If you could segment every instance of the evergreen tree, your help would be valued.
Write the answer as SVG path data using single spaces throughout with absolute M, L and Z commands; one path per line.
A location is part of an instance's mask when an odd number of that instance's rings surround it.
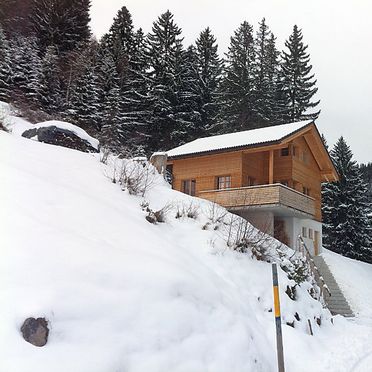
M 123 121 L 123 114 L 121 108 L 121 101 L 119 84 L 120 80 L 116 69 L 116 65 L 113 57 L 110 51 L 101 45 L 97 59 L 96 70 L 96 89 L 98 100 L 97 110 L 99 114 L 101 130 L 99 134 L 100 143 L 105 147 L 118 154 L 123 152 L 127 146 L 127 142 L 129 137 Z
M 60 72 L 58 64 L 58 59 L 56 49 L 52 46 L 48 46 L 45 55 L 42 61 L 41 74 L 40 86 L 40 90 L 39 95 L 41 104 L 45 111 L 50 114 L 57 114 L 61 111 L 62 107 L 62 91 L 60 81 Z
M 124 5 L 118 12 L 108 33 L 103 36 L 101 43 L 105 49 L 109 50 L 114 59 L 119 76 L 121 81 L 120 84 L 124 81 L 128 72 L 130 61 L 133 55 L 135 48 L 135 38 L 131 14 Z
M 372 263 L 372 242 L 371 227 L 367 217 L 371 212 L 371 205 L 368 201 L 367 196 L 367 186 L 363 181 L 358 167 L 355 161 L 352 160 L 352 153 L 342 136 L 330 153 L 340 178 L 338 182 L 329 183 L 324 185 L 322 193 L 323 203 L 323 223 L 324 247 L 348 257 Z
M 100 131 L 99 108 L 99 100 L 97 88 L 97 79 L 94 67 L 91 61 L 89 61 L 81 75 L 76 81 L 72 90 L 67 114 L 69 119 L 81 127 L 89 133 L 95 135 Z
M 90 4 L 90 0 L 33 0 L 33 8 L 30 15 L 33 30 L 37 39 L 41 51 L 44 52 L 48 46 L 55 45 L 58 54 L 64 54 L 80 47 L 88 43 L 91 35 L 89 26 L 90 18 L 89 14 Z
M 38 49 L 36 39 L 32 37 L 27 38 L 27 37 L 18 36 L 11 39 L 10 47 L 12 66 L 12 99 L 22 106 L 26 105 L 30 108 L 39 108 L 39 94 L 41 90 L 40 82 L 41 80 L 41 60 L 38 54 Z
M 0 100 L 5 101 L 9 101 L 10 96 L 11 82 L 11 66 L 9 44 L 0 25 Z
M 314 78 L 314 74 L 311 74 L 312 66 L 310 63 L 310 57 L 307 51 L 308 46 L 303 43 L 303 38 L 302 31 L 295 24 L 293 32 L 285 43 L 288 52 L 283 51 L 282 56 L 283 61 L 281 65 L 281 88 L 282 92 L 281 96 L 283 109 L 282 116 L 283 121 L 287 122 L 291 122 L 310 119 L 316 119 L 319 115 L 320 111 L 309 113 L 309 109 L 313 109 L 318 105 L 320 101 L 312 101 L 313 96 L 317 93 L 316 82 Z
M 150 64 L 149 77 L 151 80 L 150 94 L 152 113 L 152 118 L 148 128 L 148 151 L 165 150 L 177 146 L 182 129 L 180 122 L 177 118 L 177 111 L 179 107 L 179 91 L 181 87 L 179 85 L 180 80 L 178 75 L 181 71 L 180 67 L 180 59 L 182 48 L 181 30 L 176 24 L 173 19 L 173 14 L 167 11 L 158 18 L 153 24 L 152 31 L 148 36 L 148 45 L 147 56 Z
M 259 30 L 257 34 L 255 42 L 256 52 L 255 90 L 256 100 L 256 108 L 257 114 L 263 126 L 270 125 L 274 125 L 278 123 L 278 105 L 276 101 L 277 97 L 277 88 L 278 70 L 279 64 L 278 59 L 279 53 L 276 48 L 275 41 L 276 41 L 275 37 L 270 31 L 266 23 L 265 18 L 263 18 L 259 25 Z
M 232 132 L 256 128 L 259 124 L 259 120 L 256 109 L 255 80 L 255 51 L 253 33 L 253 29 L 251 25 L 245 21 L 239 27 L 231 38 L 230 45 L 226 56 L 227 58 L 224 76 L 221 85 L 221 107 L 219 128 L 217 128 L 218 132 Z
M 199 37 L 196 41 L 196 66 L 198 74 L 198 87 L 201 103 L 199 111 L 201 115 L 201 122 L 203 127 L 198 126 L 200 131 L 195 135 L 200 136 L 204 134 L 206 130 L 213 127 L 218 111 L 218 91 L 222 68 L 222 62 L 218 55 L 218 48 L 215 38 L 208 27 L 200 33 Z M 189 68 L 193 68 L 190 64 Z
M 135 155 L 142 154 L 147 151 L 146 147 L 148 126 L 151 119 L 151 101 L 149 95 L 149 80 L 147 76 L 148 62 L 146 54 L 146 41 L 142 29 L 138 29 L 134 35 L 134 47 L 131 53 L 126 79 L 122 82 L 121 105 L 121 110 L 123 114 L 122 120 L 127 136 L 126 140 L 128 151 Z

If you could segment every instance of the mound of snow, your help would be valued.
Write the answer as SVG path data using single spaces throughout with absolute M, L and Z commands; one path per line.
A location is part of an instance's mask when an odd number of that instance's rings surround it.
M 0 182 L 2 186 L 0 216 L 1 255 L 0 266 L 0 295 L 3 300 L 0 309 L 1 332 L 0 337 L 0 370 L 8 372 L 63 372 L 70 371 L 89 372 L 136 371 L 212 372 L 276 371 L 275 338 L 271 275 L 271 265 L 229 249 L 223 235 L 223 221 L 216 230 L 210 212 L 213 204 L 171 190 L 161 177 L 155 175 L 145 196 L 150 207 L 156 210 L 167 205 L 166 223 L 153 224 L 147 223 L 143 197 L 134 196 L 109 180 L 124 166 L 111 161 L 107 166 L 99 162 L 99 155 L 87 154 L 60 147 L 50 146 L 0 132 Z M 354 361 L 347 362 L 346 348 L 328 348 L 342 338 L 343 332 L 352 328 L 342 319 L 336 319 L 334 327 L 327 319 L 329 312 L 308 294 L 308 282 L 297 288 L 297 300 L 293 301 L 285 293 L 286 286 L 295 284 L 279 269 L 280 290 L 283 318 L 283 333 L 287 371 L 346 371 L 334 358 L 336 352 L 348 368 Z M 31 316 L 48 318 L 51 328 L 49 342 L 44 348 L 37 348 L 22 340 L 19 329 L 24 319 Z M 175 219 L 176 211 L 191 203 L 199 209 L 192 219 L 184 215 Z M 293 320 L 296 311 L 301 318 L 295 329 L 284 324 Z M 307 320 L 312 320 L 314 337 L 308 335 Z M 352 355 L 359 357 L 365 349 L 355 346 Z M 322 316 L 322 328 L 315 325 L 314 316 Z M 358 328 L 354 341 L 361 336 Z
M 67 122 L 54 120 L 47 121 L 33 124 L 26 120 L 21 117 L 16 116 L 15 110 L 7 103 L 0 101 L 0 118 L 2 118 L 6 127 L 14 135 L 21 136 L 26 130 L 42 128 L 50 127 L 54 126 L 61 129 L 70 131 L 83 140 L 88 142 L 91 146 L 97 150 L 99 149 L 99 141 L 91 136 L 83 129 L 73 124 Z
M 50 127 L 57 127 L 57 128 L 69 131 L 73 133 L 80 138 L 88 142 L 91 146 L 97 150 L 99 149 L 99 141 L 91 136 L 85 131 L 81 128 L 73 124 L 67 122 L 52 120 L 51 121 L 47 121 L 39 123 L 32 125 L 32 128 L 36 129 Z

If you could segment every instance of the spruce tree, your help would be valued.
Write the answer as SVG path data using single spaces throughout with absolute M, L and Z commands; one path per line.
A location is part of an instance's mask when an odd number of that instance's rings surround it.
M 324 247 L 348 257 L 372 263 L 372 242 L 371 227 L 367 217 L 371 212 L 371 205 L 367 198 L 367 187 L 362 179 L 360 171 L 356 163 L 352 158 L 352 152 L 350 148 L 346 143 L 342 136 L 336 144 L 330 153 L 340 178 L 337 182 L 329 183 L 324 185 L 322 193 L 323 203 L 323 235 Z
M 40 90 L 39 95 L 41 104 L 43 108 L 47 113 L 52 114 L 58 114 L 62 109 L 62 92 L 60 80 L 60 70 L 59 70 L 57 53 L 55 47 L 49 46 L 46 51 L 45 55 L 42 61 L 41 71 L 40 86 Z
M 256 102 L 256 111 L 262 126 L 270 125 L 274 125 L 278 123 L 278 105 L 276 101 L 277 95 L 277 88 L 278 70 L 279 64 L 278 59 L 279 53 L 276 48 L 275 41 L 276 41 L 275 37 L 270 31 L 266 23 L 265 18 L 263 18 L 259 25 L 259 30 L 257 34 L 255 42 L 256 54 L 255 88 Z
M 148 151 L 165 150 L 178 145 L 178 141 L 182 130 L 180 121 L 176 117 L 177 111 L 179 107 L 179 74 L 181 70 L 179 65 L 182 48 L 181 30 L 176 24 L 173 19 L 173 14 L 168 11 L 158 17 L 158 20 L 153 23 L 152 31 L 148 36 L 148 43 L 147 56 L 150 64 L 149 79 L 151 80 L 149 93 L 151 102 L 152 114 L 152 118 L 148 128 Z
M 86 66 L 80 77 L 76 80 L 72 90 L 67 113 L 69 120 L 70 120 L 81 127 L 89 133 L 95 136 L 100 129 L 99 110 L 99 99 L 97 89 L 97 79 L 93 63 L 89 61 Z
M 9 101 L 11 92 L 10 93 L 11 87 L 11 65 L 9 45 L 0 25 L 0 101 Z
M 205 131 L 206 131 L 213 127 L 218 113 L 218 90 L 221 77 L 222 67 L 222 62 L 218 55 L 218 46 L 214 37 L 208 26 L 206 29 L 201 32 L 196 42 L 196 66 L 198 74 L 198 84 L 201 106 L 199 110 L 201 117 L 202 127 L 198 126 L 200 130 L 197 134 L 199 136 L 204 135 Z
M 228 50 L 224 76 L 221 85 L 221 112 L 220 110 L 218 133 L 225 132 L 232 132 L 256 128 L 259 124 L 259 120 L 256 108 L 255 81 L 255 52 L 253 32 L 253 28 L 248 22 L 244 21 L 234 33 L 230 41 L 230 45 Z
M 146 54 L 146 41 L 142 29 L 138 29 L 134 35 L 134 46 L 131 52 L 131 57 L 129 61 L 128 69 L 125 80 L 122 82 L 121 93 L 121 99 L 122 123 L 127 134 L 126 142 L 128 151 L 135 155 L 142 154 L 147 151 L 147 134 L 149 123 L 151 119 L 151 102 L 149 94 L 149 80 L 147 76 L 147 72 L 149 64 Z
M 30 15 L 32 27 L 38 42 L 41 52 L 44 52 L 48 46 L 55 45 L 58 54 L 64 54 L 74 50 L 88 43 L 91 35 L 89 24 L 90 20 L 89 12 L 90 8 L 90 0 L 33 0 L 33 8 Z
M 133 28 L 133 24 L 131 15 L 127 8 L 124 5 L 118 12 L 108 33 L 103 36 L 101 42 L 102 46 L 110 52 L 114 60 L 120 80 L 120 85 L 125 81 L 130 65 L 131 60 L 135 50 L 135 36 Z
M 31 108 L 39 108 L 40 104 L 39 99 L 39 94 L 41 90 L 41 60 L 39 56 L 39 52 L 36 39 L 32 37 L 27 38 L 27 37 L 18 36 L 11 39 L 10 45 L 10 49 L 12 65 L 12 100 L 16 101 L 19 105 L 25 105 Z
M 312 66 L 310 63 L 310 56 L 307 52 L 308 46 L 303 43 L 303 38 L 302 31 L 295 25 L 289 39 L 285 42 L 285 46 L 289 51 L 282 51 L 281 78 L 280 82 L 282 92 L 281 97 L 283 110 L 282 113 L 282 120 L 286 122 L 292 122 L 310 119 L 315 120 L 319 115 L 320 111 L 312 112 L 308 111 L 318 106 L 320 101 L 312 101 L 312 99 L 317 92 L 316 81 L 313 74 L 311 74 Z

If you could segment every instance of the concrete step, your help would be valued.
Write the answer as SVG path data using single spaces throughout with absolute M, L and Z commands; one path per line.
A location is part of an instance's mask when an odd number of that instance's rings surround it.
M 328 288 L 331 294 L 328 298 L 326 295 L 325 300 L 328 308 L 333 315 L 342 315 L 346 317 L 352 317 L 354 316 L 353 312 L 348 303 L 346 299 L 338 285 L 330 269 L 322 256 L 314 256 L 313 259 L 314 263 Z M 317 283 L 320 285 L 322 283 Z

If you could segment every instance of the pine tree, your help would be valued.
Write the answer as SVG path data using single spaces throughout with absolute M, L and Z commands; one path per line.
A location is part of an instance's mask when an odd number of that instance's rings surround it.
M 147 76 L 148 62 L 146 55 L 146 41 L 142 29 L 138 29 L 134 35 L 134 45 L 128 67 L 126 78 L 122 83 L 121 94 L 121 110 L 123 115 L 122 120 L 123 126 L 125 126 L 127 148 L 133 155 L 144 154 L 147 150 L 146 146 L 148 126 L 151 120 L 151 101 L 149 95 L 149 80 Z
M 316 81 L 313 74 L 311 74 L 312 66 L 310 63 L 310 56 L 307 52 L 308 46 L 303 43 L 303 38 L 302 31 L 295 24 L 293 32 L 285 43 L 288 52 L 282 51 L 281 78 L 280 84 L 282 92 L 281 96 L 283 109 L 282 116 L 284 122 L 291 122 L 310 119 L 315 120 L 319 115 L 320 111 L 310 113 L 308 109 L 313 109 L 318 105 L 320 101 L 313 102 L 312 99 L 317 92 Z
M 342 136 L 336 144 L 330 153 L 340 178 L 338 182 L 330 183 L 324 185 L 322 193 L 323 203 L 323 224 L 324 246 L 329 249 L 348 257 L 372 263 L 372 242 L 371 227 L 367 217 L 371 212 L 371 205 L 368 201 L 367 196 L 367 187 L 362 179 L 360 171 L 355 161 L 352 160 L 352 152 Z
M 94 67 L 91 61 L 89 61 L 81 75 L 75 82 L 71 95 L 67 114 L 69 119 L 92 135 L 96 135 L 100 129 L 99 110 L 99 99 L 97 89 L 97 79 Z
M 110 52 L 115 62 L 121 85 L 125 80 L 129 70 L 132 57 L 135 50 L 135 37 L 131 15 L 127 8 L 124 5 L 118 12 L 108 33 L 103 36 L 101 42 L 102 46 Z
M 30 15 L 33 30 L 38 41 L 41 52 L 45 51 L 47 47 L 52 45 L 56 47 L 58 54 L 63 54 L 76 49 L 88 43 L 91 35 L 89 26 L 90 18 L 89 14 L 90 4 L 90 0 L 33 0 L 33 8 Z
M 56 49 L 52 46 L 48 46 L 45 55 L 42 61 L 40 84 L 40 93 L 39 91 L 40 101 L 42 106 L 45 111 L 50 114 L 58 114 L 62 109 L 62 91 L 60 81 L 60 72 L 58 64 L 58 59 Z
M 11 65 L 9 45 L 0 25 L 0 101 L 9 101 L 11 92 L 10 93 L 11 85 Z
M 16 101 L 19 105 L 25 105 L 31 108 L 37 108 L 40 106 L 39 99 L 39 95 L 41 88 L 40 84 L 41 78 L 41 60 L 39 56 L 36 39 L 32 37 L 27 38 L 27 37 L 18 36 L 11 39 L 10 47 L 12 66 L 12 100 Z
M 255 53 L 253 33 L 253 29 L 251 25 L 245 21 L 239 27 L 231 38 L 230 45 L 226 56 L 227 58 L 224 76 L 221 85 L 221 100 L 220 127 L 216 129 L 220 132 L 232 132 L 254 128 L 259 125 L 259 120 L 256 109 L 255 80 Z
M 171 148 L 177 145 L 182 129 L 179 122 L 176 117 L 178 108 L 179 88 L 179 60 L 182 49 L 181 29 L 176 24 L 173 19 L 173 14 L 168 11 L 158 17 L 158 20 L 153 23 L 152 31 L 148 36 L 148 45 L 147 56 L 150 63 L 149 79 L 151 79 L 150 96 L 152 107 L 152 119 L 149 124 L 148 133 L 149 138 L 148 145 L 148 151 L 165 150 Z
M 99 137 L 101 145 L 109 149 L 116 154 L 122 153 L 127 146 L 128 134 L 125 130 L 125 124 L 123 121 L 123 114 L 121 108 L 121 100 L 119 83 L 120 81 L 115 62 L 111 53 L 106 46 L 102 46 L 98 52 L 97 63 L 95 69 L 97 79 L 96 82 L 96 90 L 98 99 L 97 110 L 99 113 L 100 129 Z
M 201 106 L 199 110 L 201 115 L 202 129 L 199 125 L 199 131 L 198 136 L 202 136 L 208 129 L 212 128 L 215 122 L 219 107 L 217 97 L 218 99 L 218 91 L 222 70 L 222 62 L 218 55 L 218 48 L 215 38 L 208 27 L 200 33 L 199 37 L 196 41 L 196 66 L 198 74 L 198 81 L 199 93 L 201 101 Z
M 278 70 L 279 64 L 278 59 L 279 53 L 276 48 L 275 41 L 276 41 L 275 37 L 270 31 L 266 23 L 265 18 L 263 18 L 259 25 L 259 30 L 257 34 L 255 42 L 256 56 L 255 86 L 256 102 L 256 108 L 257 114 L 263 126 L 270 125 L 274 125 L 278 123 L 278 105 L 276 101 L 277 97 L 277 88 Z

